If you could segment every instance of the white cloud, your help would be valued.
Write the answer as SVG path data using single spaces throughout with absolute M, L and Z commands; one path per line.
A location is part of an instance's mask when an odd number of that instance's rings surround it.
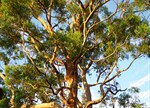
M 147 75 L 136 81 L 132 83 L 131 83 L 129 87 L 136 87 L 141 88 L 142 85 L 143 87 L 144 87 L 146 83 L 146 86 L 148 86 L 148 89 L 145 91 L 139 93 L 139 100 L 140 98 L 141 102 L 146 103 L 149 107 L 150 105 L 149 101 L 150 103 L 150 74 Z M 143 85 L 144 85 L 144 86 L 143 86 Z
M 128 87 L 140 87 L 146 83 L 150 81 L 150 74 L 149 74 L 144 77 L 135 82 L 129 85 L 131 86 Z
M 139 99 L 144 103 L 146 103 L 146 105 L 150 106 L 150 102 L 149 104 L 150 100 L 150 88 L 149 90 L 142 92 L 139 93 Z
M 144 100 L 149 99 L 150 99 L 150 90 L 149 90 L 139 93 L 139 98 Z

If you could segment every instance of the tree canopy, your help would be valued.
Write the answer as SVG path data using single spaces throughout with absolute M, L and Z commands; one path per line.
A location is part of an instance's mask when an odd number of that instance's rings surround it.
M 123 90 L 118 85 L 120 84 L 114 79 L 119 77 L 122 73 L 129 69 L 135 60 L 144 55 L 146 56 L 150 56 L 150 29 L 147 12 L 150 8 L 149 0 L 0 0 L 0 60 L 2 69 L 0 71 L 0 80 L 4 94 L 1 101 L 10 101 L 9 107 L 18 108 L 23 104 L 30 105 L 36 104 L 38 99 L 43 103 L 48 103 L 54 101 L 69 108 L 90 108 L 95 104 L 101 103 L 107 95 L 111 94 L 114 95 Z M 90 88 L 95 86 L 99 87 L 99 98 L 95 100 L 92 99 L 92 93 Z M 119 68 L 119 62 L 129 58 L 134 60 L 124 69 Z M 85 93 L 85 99 L 84 104 L 80 99 L 79 90 Z M 91 83 L 88 79 L 88 75 L 92 75 L 95 76 L 95 83 Z

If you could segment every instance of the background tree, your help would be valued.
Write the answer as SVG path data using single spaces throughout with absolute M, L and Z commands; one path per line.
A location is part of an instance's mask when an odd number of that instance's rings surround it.
M 116 94 L 122 90 L 118 87 L 118 83 L 114 82 L 114 79 L 130 68 L 132 64 L 135 60 L 143 55 L 150 55 L 150 30 L 147 18 L 146 16 L 141 15 L 149 10 L 149 0 L 142 1 L 140 0 L 124 0 L 120 1 L 116 0 L 112 1 L 108 0 L 34 0 L 1 0 L 0 5 L 0 59 L 3 64 L 4 69 L 2 69 L 1 76 L 5 84 L 11 90 L 11 107 L 16 107 L 15 97 L 16 98 L 23 103 L 30 105 L 35 103 L 35 98 L 40 100 L 42 102 L 58 101 L 63 103 L 68 107 L 74 108 L 79 107 L 91 108 L 93 104 L 97 104 L 103 101 L 107 94 Z M 124 69 L 119 68 L 119 62 L 130 57 L 133 61 Z M 92 95 L 91 88 L 95 86 L 99 87 L 99 98 L 95 100 L 92 100 Z M 85 92 L 86 101 L 84 107 L 79 98 L 78 91 L 79 89 Z M 89 74 L 96 76 L 94 84 L 90 83 L 87 79 Z M 78 86 L 82 84 L 82 88 Z
M 138 96 L 138 94 L 140 91 L 140 89 L 136 87 L 132 87 L 127 90 L 129 91 L 124 92 L 119 95 L 118 100 L 119 105 L 124 107 L 124 108 L 128 107 L 135 108 L 142 108 L 142 107 L 144 104 L 140 102 L 140 100 Z
M 130 100 L 131 96 L 125 92 L 123 92 L 123 93 L 119 95 L 118 100 L 119 105 L 124 107 L 125 108 L 129 106 L 129 98 Z

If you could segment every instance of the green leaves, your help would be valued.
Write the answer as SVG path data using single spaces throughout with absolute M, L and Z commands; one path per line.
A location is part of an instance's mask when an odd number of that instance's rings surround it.
M 73 3 L 69 3 L 66 7 L 66 8 L 70 13 L 75 15 L 76 14 L 81 12 L 80 7 L 79 9 L 79 5 L 78 7 L 75 3 L 71 2 Z
M 138 8 L 136 9 L 143 10 L 147 7 L 147 5 L 149 2 L 149 0 L 134 0 L 135 4 L 134 5 Z
M 125 23 L 129 26 L 135 25 L 135 26 L 139 24 L 141 21 L 140 20 L 140 16 L 135 15 L 137 14 L 130 13 L 132 14 L 128 14 L 125 18 Z
M 0 52 L 0 61 L 3 61 L 6 66 L 9 62 L 9 59 L 5 53 L 4 52 Z
M 41 73 L 36 70 L 32 65 L 9 65 L 5 67 L 5 75 L 6 73 L 5 83 L 8 87 L 12 84 L 13 85 L 14 83 L 15 92 L 15 96 L 16 94 L 15 100 L 20 103 L 22 103 L 21 99 L 25 100 L 23 101 L 31 102 L 29 101 L 35 98 L 35 94 L 38 95 L 39 93 L 39 98 L 40 100 L 40 96 L 45 95 L 44 92 L 52 92 L 48 89 L 44 87 L 49 87 L 48 82 L 47 84 L 47 80 L 52 86 L 56 86 L 58 82 L 57 83 L 56 76 L 48 73 L 45 77 L 45 75 L 43 71 L 45 70 L 41 69 L 40 68 Z M 48 101 L 51 99 L 47 97 Z M 47 79 L 44 78 L 46 77 Z
M 140 89 L 136 87 L 131 87 L 131 88 L 127 90 L 129 91 L 124 92 L 119 95 L 120 96 L 116 98 L 118 98 L 119 105 L 124 106 L 122 107 L 131 106 L 133 108 L 141 108 L 143 104 L 141 103 L 137 94 L 140 92 Z
M 66 49 L 68 54 L 71 58 L 72 59 L 76 57 L 80 50 L 82 42 L 81 36 L 80 32 L 76 31 L 74 32 L 70 31 L 66 34 L 62 35 L 59 36 L 61 45 L 64 45 L 61 47 L 64 47 Z
M 18 0 L 13 1 L 5 0 L 0 1 L 2 2 L 1 5 L 0 10 L 3 11 L 3 19 L 7 20 L 7 22 L 16 22 L 16 20 L 19 24 L 19 20 L 21 24 L 21 20 L 25 20 L 29 18 L 30 14 L 29 8 L 27 7 L 29 4 L 29 0 L 22 0 L 21 2 Z
M 148 25 L 149 24 L 144 23 L 142 24 L 139 25 L 139 27 L 138 25 L 134 31 L 137 37 L 141 37 L 144 38 L 148 35 L 150 34 L 150 29 Z

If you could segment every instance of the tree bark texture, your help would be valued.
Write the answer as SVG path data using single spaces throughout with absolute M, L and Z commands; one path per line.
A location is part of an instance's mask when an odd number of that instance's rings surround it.
M 69 106 L 67 107 L 72 108 L 77 108 L 77 93 L 78 95 L 77 90 L 77 82 L 78 84 L 77 77 L 78 77 L 77 68 L 76 64 L 68 62 L 66 68 L 66 75 L 65 79 L 67 82 L 68 86 L 70 89 L 68 96 L 68 100 L 67 98 L 68 104 Z

